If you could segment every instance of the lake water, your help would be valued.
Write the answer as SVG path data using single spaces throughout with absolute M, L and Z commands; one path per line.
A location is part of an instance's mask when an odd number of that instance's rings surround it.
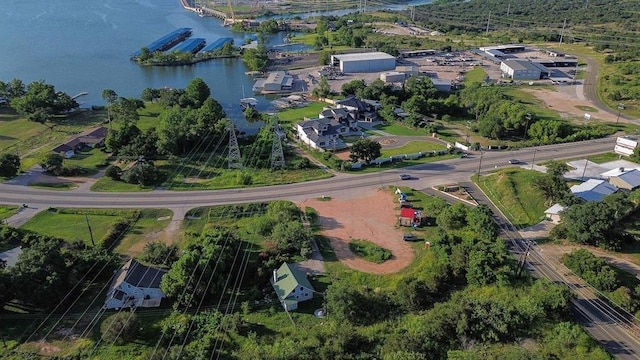
M 220 59 L 188 66 L 172 67 L 141 67 L 129 60 L 130 54 L 160 37 L 180 27 L 193 27 L 193 36 L 206 38 L 208 44 L 219 37 L 233 37 L 237 45 L 243 42 L 245 35 L 231 32 L 228 28 L 223 27 L 220 20 L 213 18 L 202 18 L 182 8 L 176 0 L 1 0 L 0 13 L 0 80 L 7 81 L 18 77 L 26 83 L 37 80 L 43 80 L 72 95 L 85 91 L 89 94 L 78 99 L 84 106 L 105 104 L 100 95 L 104 88 L 114 89 L 120 96 L 139 97 L 142 89 L 149 87 L 158 88 L 166 87 L 184 88 L 193 77 L 200 77 L 210 86 L 213 97 L 220 102 L 231 119 L 239 126 L 245 128 L 256 128 L 260 124 L 248 124 L 244 121 L 238 101 L 244 94 L 248 97 L 253 84 L 252 78 L 245 75 L 246 68 L 240 59 Z M 269 100 L 258 96 L 260 111 L 269 108 Z M 281 34 L 269 43 L 281 44 Z

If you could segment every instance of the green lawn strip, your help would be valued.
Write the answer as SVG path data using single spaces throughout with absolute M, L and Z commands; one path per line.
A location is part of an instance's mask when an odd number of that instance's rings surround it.
M 392 122 L 392 123 L 383 124 L 379 124 L 374 127 L 376 129 L 388 133 L 392 135 L 403 136 L 425 136 L 426 134 L 425 129 L 417 129 L 411 128 L 399 123 Z
M 488 175 L 482 176 L 478 182 L 477 177 L 473 177 L 473 180 L 514 225 L 521 228 L 533 225 L 540 222 L 547 206 L 546 201 L 542 195 L 531 186 L 532 181 L 537 178 L 544 175 L 536 171 L 514 168 L 508 168 Z
M 95 174 L 101 169 L 105 168 L 109 163 L 111 155 L 98 148 L 94 148 L 87 151 L 76 152 L 75 156 L 69 159 L 65 159 L 63 163 L 65 167 L 76 167 L 84 169 L 88 174 Z
M 302 182 L 332 177 L 332 175 L 321 169 L 286 170 L 255 169 L 239 170 L 222 170 L 213 177 L 200 179 L 193 178 L 185 179 L 179 175 L 165 182 L 164 187 L 170 190 L 205 190 L 250 187 L 276 185 Z
M 129 192 L 152 191 L 155 187 L 148 186 L 146 187 L 134 184 L 130 184 L 123 181 L 116 181 L 111 179 L 107 177 L 102 177 L 91 186 L 91 191 L 102 192 Z
M 66 182 L 48 183 L 44 182 L 40 182 L 32 183 L 28 184 L 29 187 L 39 188 L 51 190 L 65 191 L 70 190 L 76 189 L 78 186 L 74 183 L 70 181 L 64 181 Z
M 576 105 L 575 107 L 580 110 L 583 111 L 588 112 L 592 112 L 596 113 L 600 111 L 596 108 L 590 106 L 582 105 Z
M 476 66 L 471 70 L 466 72 L 464 76 L 464 82 L 465 86 L 468 86 L 472 84 L 472 83 L 476 83 L 483 82 L 487 75 L 483 68 L 480 66 Z
M 305 117 L 310 118 L 317 118 L 318 114 L 321 112 L 324 107 L 329 106 L 329 104 L 322 102 L 313 102 L 308 105 L 303 107 L 287 109 L 279 112 L 277 114 L 280 124 L 289 124 L 293 125 L 299 122 L 304 120 Z
M 159 103 L 149 102 L 145 102 L 145 108 L 138 110 L 139 118 L 136 125 L 140 130 L 144 131 L 151 128 L 157 127 L 158 123 L 158 119 L 159 115 L 164 109 Z M 114 128 L 119 128 L 121 125 L 117 123 L 113 123 Z
M 392 253 L 390 251 L 371 242 L 366 240 L 354 239 L 349 242 L 349 249 L 356 255 L 363 258 L 368 261 L 380 264 L 384 262 L 392 257 Z
M 628 157 L 617 154 L 613 152 L 608 152 L 594 155 L 589 155 L 586 159 L 592 162 L 599 164 L 605 163 L 616 160 L 623 159 L 629 161 L 633 161 Z M 579 157 L 575 158 L 567 159 L 561 161 L 568 163 L 572 161 L 583 160 L 585 159 L 585 157 Z M 545 161 L 538 164 L 539 165 L 544 165 L 549 162 Z
M 171 223 L 173 216 L 173 212 L 168 209 L 142 209 L 140 212 L 140 216 L 132 228 L 127 233 L 123 239 L 119 242 L 114 251 L 123 254 L 128 254 L 131 247 L 139 242 L 148 240 L 151 241 L 156 238 L 159 238 L 158 233 L 163 230 Z M 164 240 L 178 243 L 180 239 L 165 239 Z M 175 236 L 179 236 L 177 233 Z
M 16 213 L 17 213 L 18 208 L 17 206 L 5 205 L 0 205 L 0 220 L 3 220 L 12 216 Z
M 134 216 L 135 210 L 101 209 L 49 209 L 38 214 L 21 226 L 21 229 L 31 231 L 49 236 L 60 238 L 69 241 L 80 241 L 91 246 L 91 238 L 86 219 L 88 218 L 94 240 L 97 246 L 103 239 L 114 225 L 122 219 Z
M 349 170 L 349 173 L 370 173 L 382 171 L 392 169 L 399 169 L 411 166 L 416 165 L 435 162 L 452 159 L 459 157 L 458 155 L 450 154 L 444 155 L 428 156 L 417 159 L 407 159 L 400 161 L 395 161 L 390 163 L 386 163 L 379 166 L 377 165 L 364 166 L 360 169 L 355 169 Z
M 413 154 L 421 152 L 438 151 L 443 150 L 447 150 L 445 146 L 441 144 L 428 141 L 412 141 L 400 147 L 396 148 L 390 148 L 382 149 L 382 153 L 381 157 L 388 157 L 396 155 L 409 154 Z

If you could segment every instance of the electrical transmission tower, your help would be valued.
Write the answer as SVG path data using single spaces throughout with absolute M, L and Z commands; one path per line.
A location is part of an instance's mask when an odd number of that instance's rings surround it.
M 242 169 L 243 167 L 242 160 L 238 143 L 233 122 L 229 127 L 229 142 L 228 165 L 229 169 Z
M 274 120 L 273 129 L 274 135 L 272 147 L 271 157 L 271 169 L 281 168 L 285 168 L 285 162 L 281 139 L 278 133 L 279 125 L 277 119 Z

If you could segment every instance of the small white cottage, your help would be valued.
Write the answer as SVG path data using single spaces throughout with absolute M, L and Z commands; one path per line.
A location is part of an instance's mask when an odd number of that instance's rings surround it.
M 113 283 L 108 291 L 104 309 L 119 309 L 125 307 L 156 307 L 160 306 L 161 299 L 165 297 L 160 288 L 160 283 L 164 275 L 167 271 L 162 269 L 150 267 L 139 263 L 135 259 L 131 259 L 120 269 Z

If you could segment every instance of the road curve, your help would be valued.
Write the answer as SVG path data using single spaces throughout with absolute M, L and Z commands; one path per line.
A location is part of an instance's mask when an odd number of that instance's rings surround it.
M 586 73 L 583 85 L 583 91 L 585 96 L 594 106 L 600 110 L 616 116 L 618 115 L 618 111 L 611 108 L 600 100 L 597 93 L 599 66 L 598 61 L 591 57 L 585 56 L 584 57 L 587 63 Z M 621 113 L 620 118 L 630 121 L 635 120 L 635 119 L 626 115 Z

